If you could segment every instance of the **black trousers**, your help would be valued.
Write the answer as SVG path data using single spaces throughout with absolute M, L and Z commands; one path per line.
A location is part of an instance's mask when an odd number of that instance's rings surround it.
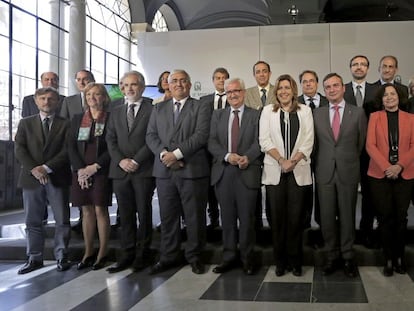
M 380 179 L 369 177 L 369 182 L 372 200 L 376 209 L 384 255 L 387 260 L 399 258 L 403 258 L 406 238 L 407 216 L 407 211 L 410 203 L 412 188 L 413 190 L 414 180 L 405 180 L 400 177 L 395 180 L 386 178 Z
M 305 198 L 307 186 L 298 186 L 292 172 L 282 175 L 278 185 L 266 185 L 266 194 L 270 207 L 272 224 L 271 227 L 274 252 L 274 256 L 276 261 L 276 265 L 286 266 L 288 264 L 294 267 L 302 266 L 302 246 L 303 224 Z

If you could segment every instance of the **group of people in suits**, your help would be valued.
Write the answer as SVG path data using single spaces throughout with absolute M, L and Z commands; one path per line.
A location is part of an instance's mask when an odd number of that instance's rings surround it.
M 181 240 L 181 219 L 185 220 L 187 235 L 184 257 L 196 275 L 206 272 L 201 256 L 206 240 L 206 208 L 209 204 L 210 222 L 218 226 L 220 213 L 223 232 L 223 256 L 221 264 L 212 269 L 216 273 L 226 273 L 241 261 L 244 273 L 253 275 L 257 267 L 254 258 L 255 233 L 262 219 L 262 197 L 264 193 L 266 215 L 271 228 L 277 277 L 290 271 L 296 276 L 302 275 L 302 232 L 310 223 L 313 206 L 316 221 L 320 224 L 327 258 L 322 272 L 327 276 L 342 267 L 349 278 L 358 275 L 353 246 L 355 239 L 355 210 L 359 182 L 363 197 L 361 229 L 366 226 L 368 242 L 373 226 L 374 216 L 378 219 L 385 256 L 384 275 L 391 276 L 393 271 L 405 274 L 404 237 L 407 211 L 413 188 L 414 155 L 411 150 L 414 129 L 411 115 L 401 110 L 407 110 L 407 93 L 401 85 L 392 82 L 399 64 L 393 55 L 381 58 L 379 69 L 384 85 L 376 86 L 365 81 L 369 65 L 368 57 L 357 55 L 350 60 L 350 68 L 353 80 L 346 85 L 337 73 L 327 74 L 323 80 L 324 96 L 318 93 L 318 76 L 315 71 L 306 70 L 300 74 L 301 97 L 295 79 L 286 73 L 278 77 L 274 86 L 270 83 L 271 71 L 268 63 L 259 60 L 252 68 L 258 85 L 247 89 L 241 78 L 230 78 L 226 68 L 217 68 L 212 75 L 215 92 L 198 100 L 190 98 L 191 78 L 185 70 L 165 71 L 160 77 L 160 87 L 165 88 L 165 99 L 155 104 L 141 95 L 145 88 L 145 79 L 141 73 L 134 71 L 126 73 L 119 82 L 125 99 L 110 104 L 103 84 L 87 83 L 88 71 L 83 71 L 78 83 L 86 82 L 76 104 L 64 99 L 58 115 L 59 99 L 57 91 L 49 87 L 38 89 L 34 97 L 39 114 L 21 120 L 16 137 L 16 155 L 23 167 L 21 176 L 28 234 L 28 261 L 19 273 L 26 273 L 43 266 L 40 208 L 50 204 L 59 219 L 60 230 L 56 230 L 56 257 L 60 272 L 70 267 L 67 257 L 69 196 L 62 178 L 55 184 L 55 176 L 72 167 L 72 203 L 77 202 L 87 219 L 84 224 L 85 253 L 77 268 L 102 269 L 106 264 L 109 221 L 107 213 L 108 197 L 99 195 L 115 192 L 121 223 L 121 253 L 116 262 L 106 270 L 111 273 L 130 268 L 138 272 L 150 265 L 150 274 L 160 273 L 182 263 Z M 161 223 L 161 242 L 159 259 L 153 264 L 150 248 L 152 236 L 152 197 L 156 187 L 158 193 Z M 43 154 L 31 149 L 31 134 L 44 145 Z M 100 247 L 96 256 L 92 245 L 97 223 Z M 49 130 L 42 130 L 43 119 L 50 120 Z M 393 246 L 390 236 L 398 237 L 400 244 Z M 50 148 L 52 132 L 58 148 Z M 367 141 L 367 117 L 376 116 L 370 121 Z M 61 129 L 57 139 L 55 126 L 61 123 Z M 378 199 L 378 188 L 383 188 L 382 197 Z

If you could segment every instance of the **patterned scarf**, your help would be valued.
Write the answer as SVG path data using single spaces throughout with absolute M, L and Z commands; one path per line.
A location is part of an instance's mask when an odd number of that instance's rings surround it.
M 106 111 L 100 111 L 97 119 L 95 121 L 92 117 L 91 113 L 89 109 L 87 109 L 84 114 L 81 123 L 78 135 L 78 141 L 87 141 L 90 139 L 91 129 L 94 122 L 95 122 L 95 128 L 94 135 L 95 137 L 103 135 L 107 115 Z

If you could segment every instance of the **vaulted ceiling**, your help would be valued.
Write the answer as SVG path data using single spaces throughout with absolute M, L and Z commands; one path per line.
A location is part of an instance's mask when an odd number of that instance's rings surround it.
M 131 12 L 132 23 L 147 23 L 151 25 L 156 11 L 160 10 L 166 18 L 169 29 L 176 30 L 218 28 L 287 24 L 298 23 L 302 24 L 324 22 L 382 21 L 391 20 L 395 21 L 402 20 L 414 20 L 414 1 L 395 0 L 391 1 L 385 0 L 129 0 Z

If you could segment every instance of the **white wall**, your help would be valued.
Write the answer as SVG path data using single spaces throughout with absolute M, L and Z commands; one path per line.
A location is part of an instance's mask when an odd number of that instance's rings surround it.
M 147 84 L 156 84 L 159 75 L 163 70 L 184 69 L 190 74 L 193 84 L 192 96 L 196 97 L 213 91 L 211 76 L 216 67 L 224 67 L 229 70 L 231 77 L 239 77 L 245 80 L 247 87 L 255 85 L 252 69 L 253 64 L 260 59 L 269 63 L 272 70 L 272 84 L 280 74 L 289 73 L 297 79 L 300 72 L 305 69 L 312 69 L 318 73 L 320 80 L 328 73 L 334 71 L 343 76 L 345 82 L 350 81 L 349 60 L 353 55 L 363 54 L 369 57 L 371 65 L 367 81 L 373 82 L 378 79 L 378 62 L 383 55 L 390 54 L 395 55 L 399 60 L 399 73 L 404 84 L 408 84 L 408 79 L 414 75 L 414 64 L 412 60 L 414 53 L 414 44 L 412 38 L 412 29 L 414 29 L 414 20 L 405 22 L 385 22 L 363 23 L 289 25 L 182 31 L 162 33 L 142 33 L 138 35 L 138 56 L 141 61 Z M 194 84 L 201 85 L 201 90 L 194 90 Z

